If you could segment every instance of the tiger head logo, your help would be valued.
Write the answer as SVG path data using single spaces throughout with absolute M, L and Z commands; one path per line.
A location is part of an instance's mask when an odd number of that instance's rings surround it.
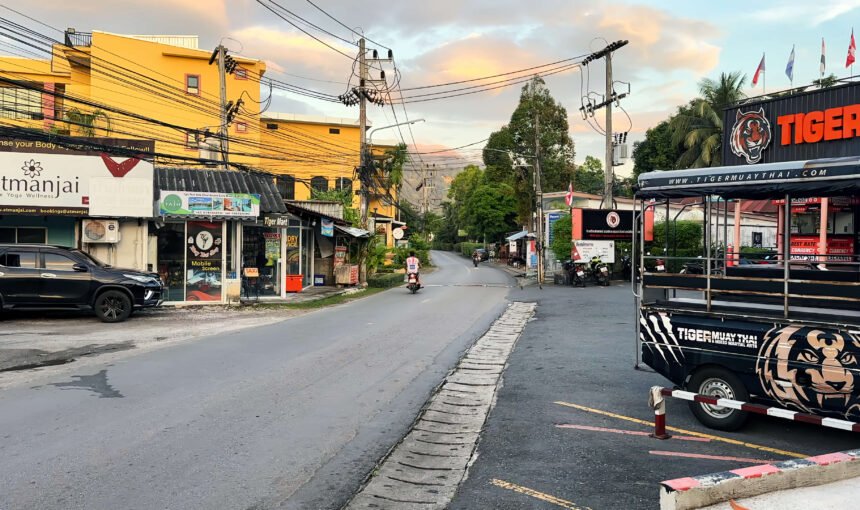
M 732 151 L 736 156 L 744 158 L 748 164 L 754 164 L 759 162 L 763 155 L 763 151 L 768 147 L 772 137 L 771 125 L 765 115 L 763 108 L 757 110 L 745 112 L 737 110 L 735 123 L 732 129 L 730 137 L 730 146 Z
M 765 334 L 756 367 L 759 380 L 766 394 L 784 406 L 807 412 L 815 411 L 847 416 L 860 414 L 860 338 L 848 332 L 796 326 L 788 326 L 774 329 Z

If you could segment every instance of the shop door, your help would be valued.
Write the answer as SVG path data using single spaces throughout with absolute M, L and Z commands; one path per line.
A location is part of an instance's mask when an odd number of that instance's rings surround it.
M 165 301 L 172 302 L 178 302 L 185 301 L 185 256 L 186 248 L 185 223 L 168 223 L 157 231 L 157 271 L 165 285 L 164 294 Z

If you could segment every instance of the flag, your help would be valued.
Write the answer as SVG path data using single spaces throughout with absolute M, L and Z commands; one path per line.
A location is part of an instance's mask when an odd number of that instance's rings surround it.
M 819 68 L 820 74 L 823 78 L 825 71 L 826 64 L 825 66 L 825 43 L 824 38 L 822 38 L 821 49 L 821 55 L 820 64 Z
M 565 196 L 565 202 L 568 207 L 572 207 L 573 200 L 574 196 L 573 184 L 570 181 L 567 193 Z
M 752 86 L 756 86 L 758 82 L 760 74 L 765 71 L 765 56 L 763 52 L 763 55 L 759 65 L 758 66 L 753 77 L 752 82 Z
M 853 33 L 853 29 L 852 29 L 849 47 L 845 66 L 846 68 L 852 65 L 855 61 L 855 56 L 856 46 L 854 37 Z
M 785 73 L 790 80 L 793 81 L 793 72 L 795 57 L 795 49 L 793 44 L 791 53 L 785 69 Z

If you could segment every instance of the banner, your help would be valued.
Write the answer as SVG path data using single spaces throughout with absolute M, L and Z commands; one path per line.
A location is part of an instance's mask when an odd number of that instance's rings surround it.
M 598 256 L 604 263 L 611 264 L 615 263 L 615 241 L 590 241 L 578 240 L 573 242 L 575 250 L 572 250 L 572 254 L 575 254 L 578 258 L 574 257 L 574 262 L 589 262 L 593 257 Z
M 137 150 L 141 153 L 140 157 L 131 158 L 112 156 L 108 153 L 84 149 L 78 150 L 67 149 L 50 142 L 9 139 L 0 138 L 0 214 L 94 216 L 152 217 L 153 163 L 145 159 L 153 151 L 154 141 L 87 139 L 89 144 Z
M 220 301 L 222 297 L 222 271 L 223 249 L 222 222 L 201 222 L 189 221 L 187 225 L 186 301 Z
M 580 209 L 576 208 L 572 210 L 573 234 L 573 239 L 590 240 L 606 240 L 631 241 L 633 232 L 633 218 L 634 212 L 629 210 L 614 210 Z
M 328 237 L 333 237 L 334 233 L 334 225 L 333 220 L 329 219 L 321 219 L 321 235 Z
M 259 216 L 260 202 L 260 196 L 255 194 L 217 193 L 174 191 L 160 190 L 159 211 L 159 216 L 190 217 L 222 217 L 255 218 Z
M 818 260 L 819 248 L 820 239 L 818 235 L 799 235 L 793 234 L 790 241 L 791 245 L 791 258 L 794 260 Z M 828 234 L 827 239 L 826 253 L 828 261 L 852 261 L 854 253 L 854 239 L 849 236 L 842 236 L 836 237 Z

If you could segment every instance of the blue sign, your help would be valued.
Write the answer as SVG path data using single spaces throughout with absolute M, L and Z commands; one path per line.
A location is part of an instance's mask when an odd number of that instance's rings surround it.
M 547 215 L 548 221 L 548 244 L 551 245 L 554 239 L 554 233 L 553 224 L 561 218 L 561 213 L 554 212 L 556 213 L 550 213 Z
M 334 225 L 333 220 L 329 219 L 321 219 L 321 235 L 328 237 L 333 237 L 333 231 Z

